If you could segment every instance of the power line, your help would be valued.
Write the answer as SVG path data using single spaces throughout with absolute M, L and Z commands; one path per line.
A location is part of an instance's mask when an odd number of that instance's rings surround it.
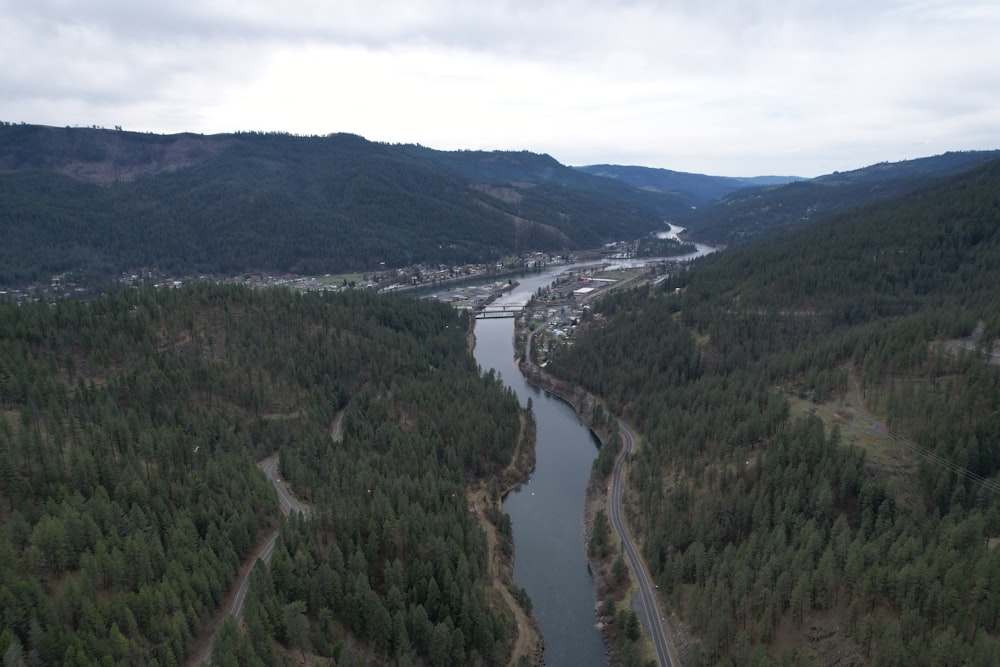
M 929 449 L 915 443 L 903 436 L 892 431 L 865 411 L 861 402 L 856 383 L 848 369 L 848 389 L 854 398 L 855 408 L 854 428 L 859 418 L 876 428 L 890 438 L 902 445 L 931 463 L 949 471 L 995 494 L 1000 495 L 1000 482 L 983 476 L 959 465 L 941 456 Z M 814 394 L 810 402 L 826 402 L 832 397 L 828 395 L 817 398 Z

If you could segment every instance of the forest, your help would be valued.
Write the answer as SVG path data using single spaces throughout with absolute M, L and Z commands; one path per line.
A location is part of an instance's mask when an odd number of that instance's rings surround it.
M 679 197 L 645 191 L 571 169 L 548 157 L 525 152 L 442 152 L 418 146 L 380 144 L 349 134 L 305 137 L 285 134 L 155 135 L 109 130 L 2 124 L 0 128 L 0 233 L 6 241 L 0 248 L 0 286 L 23 285 L 69 271 L 92 283 L 149 268 L 173 276 L 251 272 L 310 274 L 352 272 L 422 263 L 445 264 L 480 263 L 532 251 L 563 251 L 595 247 L 664 229 L 662 218 L 684 208 Z
M 497 377 L 478 368 L 468 350 L 469 321 L 445 305 L 359 291 L 308 294 L 202 283 L 178 289 L 113 289 L 91 301 L 0 303 L 0 652 L 6 665 L 176 665 L 190 658 L 246 559 L 276 531 L 274 555 L 254 568 L 241 625 L 228 618 L 213 639 L 215 662 L 226 665 L 284 665 L 309 655 L 341 664 L 509 664 L 517 625 L 502 589 L 530 608 L 524 592 L 491 573 L 486 533 L 470 511 L 470 487 L 500 492 L 496 480 L 531 421 Z M 550 361 L 546 370 L 595 394 L 643 435 L 628 478 L 628 513 L 661 593 L 695 639 L 686 665 L 1000 665 L 1000 371 L 994 351 L 1000 328 L 1000 161 L 942 179 L 990 156 L 951 154 L 921 165 L 888 165 L 732 196 L 705 210 L 703 234 L 735 244 L 794 228 L 786 234 L 716 254 L 655 285 L 613 292 L 582 317 L 580 338 Z M 261 271 L 316 273 L 430 262 L 484 261 L 531 250 L 584 248 L 646 235 L 688 206 L 683 196 L 638 190 L 527 152 L 453 152 L 373 143 L 352 135 L 317 137 L 248 133 L 207 137 L 0 125 L 0 287 L 77 271 L 100 284 L 128 269 L 155 268 L 171 274 Z M 257 463 L 274 454 L 306 512 L 285 517 Z M 497 509 L 487 513 L 509 553 L 510 521 Z M 597 463 L 607 472 L 611 449 Z
M 467 347 L 468 321 L 445 304 L 355 291 L 333 294 L 201 284 L 180 289 L 123 290 L 86 302 L 0 304 L 0 652 L 6 665 L 174 665 L 182 662 L 226 595 L 243 560 L 276 528 L 280 533 L 269 565 L 257 562 L 244 611 L 245 632 L 227 620 L 215 638 L 215 664 L 280 665 L 305 652 L 344 664 L 507 664 L 515 632 L 511 610 L 501 600 L 487 567 L 484 531 L 468 510 L 467 485 L 488 482 L 509 460 L 520 435 L 522 412 L 514 396 L 491 374 L 481 374 Z M 275 491 L 255 463 L 279 451 L 282 473 L 308 511 L 280 519 Z M 343 436 L 334 441 L 329 428 L 342 414 Z
M 1000 446 L 1000 369 L 991 353 L 1000 331 L 1000 163 L 994 161 L 964 174 L 923 185 L 911 194 L 824 218 L 766 243 L 750 245 L 708 257 L 663 283 L 609 295 L 595 306 L 583 338 L 550 361 L 547 370 L 605 399 L 609 410 L 638 427 L 643 437 L 627 482 L 628 514 L 668 608 L 677 612 L 696 641 L 688 662 L 693 665 L 991 665 L 1000 663 Z
M 695 232 L 700 240 L 717 245 L 731 246 L 768 240 L 808 222 L 877 202 L 895 198 L 924 186 L 936 180 L 963 172 L 1000 157 L 1000 150 L 951 152 L 935 156 L 892 163 L 884 162 L 848 172 L 839 172 L 785 184 L 748 187 L 726 194 L 678 219 L 678 223 Z
M 688 207 L 699 207 L 735 191 L 744 189 L 787 184 L 805 179 L 794 176 L 775 176 L 741 177 L 714 176 L 681 172 L 660 168 L 601 164 L 576 167 L 586 173 L 608 177 L 648 191 L 670 192 L 681 196 Z

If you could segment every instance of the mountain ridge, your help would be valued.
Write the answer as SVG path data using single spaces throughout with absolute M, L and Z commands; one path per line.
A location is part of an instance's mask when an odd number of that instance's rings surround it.
M 935 156 L 891 163 L 883 162 L 847 172 L 838 172 L 784 185 L 749 188 L 732 192 L 707 205 L 687 213 L 679 222 L 695 237 L 706 242 L 722 245 L 735 245 L 769 238 L 809 221 L 913 191 L 937 179 L 952 176 L 975 168 L 991 160 L 1000 159 L 1000 150 L 982 151 L 954 151 Z
M 615 179 L 638 188 L 660 192 L 677 194 L 685 198 L 689 205 L 696 206 L 716 199 L 731 192 L 748 187 L 778 185 L 805 179 L 795 176 L 769 176 L 739 177 L 717 176 L 632 165 L 597 164 L 574 167 L 579 170 L 589 174 Z
M 1000 379 L 995 352 L 1000 333 L 996 286 L 1000 283 L 1000 161 L 995 160 L 885 200 L 850 209 L 789 231 L 767 243 L 754 243 L 712 254 L 659 284 L 608 294 L 581 323 L 572 343 L 548 359 L 547 371 L 602 398 L 602 409 L 623 417 L 642 434 L 642 446 L 631 465 L 628 484 L 635 533 L 642 536 L 648 565 L 662 596 L 696 639 L 697 664 L 828 664 L 879 665 L 998 664 L 996 595 L 981 591 L 1000 577 L 1000 554 L 994 547 L 1000 528 Z
M 87 271 L 103 275 L 152 266 L 167 271 L 210 273 L 257 271 L 327 273 L 405 266 L 417 262 L 450 264 L 493 261 L 531 251 L 561 252 L 600 247 L 604 243 L 635 238 L 663 229 L 663 218 L 684 208 L 679 198 L 647 192 L 580 173 L 547 156 L 521 152 L 437 151 L 415 145 L 377 143 L 349 133 L 310 138 L 278 133 L 196 134 L 158 135 L 89 128 L 60 128 L 10 124 L 0 127 L 0 230 L 8 241 L 0 251 L 0 284 L 15 284 L 66 271 Z

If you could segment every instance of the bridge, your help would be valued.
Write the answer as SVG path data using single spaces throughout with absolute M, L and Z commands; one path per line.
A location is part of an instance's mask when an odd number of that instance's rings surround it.
M 509 318 L 515 317 L 521 313 L 525 307 L 525 303 L 521 301 L 506 301 L 504 302 L 495 302 L 487 304 L 483 306 L 478 306 L 472 309 L 476 319 Z
M 470 311 L 474 315 L 477 320 L 487 320 L 500 317 L 517 317 L 528 303 L 527 298 L 511 298 L 509 294 L 506 299 L 495 301 L 485 304 L 466 306 L 466 310 Z

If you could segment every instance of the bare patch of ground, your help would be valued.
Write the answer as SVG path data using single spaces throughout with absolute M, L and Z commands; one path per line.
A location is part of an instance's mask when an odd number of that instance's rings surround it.
M 480 523 L 487 538 L 487 572 L 493 592 L 513 614 L 516 626 L 516 636 L 508 665 L 518 665 L 524 657 L 532 664 L 540 664 L 543 647 L 542 639 L 535 620 L 527 614 L 521 605 L 515 600 L 508 587 L 513 580 L 513 559 L 501 552 L 498 531 L 489 518 L 486 508 L 496 502 L 489 498 L 486 490 L 482 488 L 469 492 L 470 511 Z
M 997 344 L 996 340 L 984 343 L 982 339 L 985 323 L 980 320 L 970 336 L 963 338 L 944 341 L 944 349 L 955 356 L 965 353 L 981 353 L 987 364 L 996 366 L 1000 364 L 1000 354 L 997 350 Z M 931 353 L 937 344 L 931 343 Z
M 519 204 L 523 198 L 523 194 L 516 189 L 511 187 L 507 187 L 485 184 L 474 184 L 472 188 L 495 198 L 509 204 Z
M 914 478 L 918 470 L 919 456 L 903 445 L 890 432 L 879 415 L 873 414 L 865 403 L 856 381 L 849 375 L 848 392 L 830 397 L 821 403 L 814 403 L 789 394 L 788 398 L 791 415 L 814 414 L 822 420 L 828 429 L 837 426 L 840 430 L 843 444 L 854 446 L 864 450 L 868 469 L 887 482 L 899 501 L 910 505 L 911 496 L 916 493 Z
M 146 151 L 138 155 L 128 141 L 121 141 L 117 133 L 105 132 L 93 135 L 101 141 L 100 147 L 104 159 L 96 160 L 69 159 L 62 163 L 50 165 L 52 169 L 79 180 L 106 186 L 124 182 L 130 182 L 146 175 L 171 172 L 201 163 L 217 155 L 232 143 L 226 138 L 191 135 L 177 135 L 165 137 L 166 141 L 151 142 L 145 147 Z
M 514 554 L 507 555 L 501 547 L 502 536 L 490 516 L 502 511 L 502 497 L 525 480 L 534 466 L 533 426 L 522 414 L 520 435 L 510 464 L 499 474 L 500 492 L 491 492 L 488 486 L 481 482 L 471 485 L 467 491 L 470 512 L 479 522 L 487 538 L 487 571 L 491 587 L 495 594 L 513 614 L 516 625 L 516 637 L 508 665 L 521 665 L 526 660 L 529 664 L 538 665 L 542 664 L 543 642 L 536 620 L 528 614 L 511 593 L 510 588 L 513 583 Z
M 798 625 L 787 614 L 783 617 L 776 631 L 774 639 L 769 646 L 770 655 L 779 657 L 785 654 L 797 656 L 797 664 L 815 665 L 819 667 L 859 667 L 868 663 L 861 648 L 850 638 L 846 636 L 840 623 L 840 610 L 832 609 L 823 611 L 815 611 L 807 614 Z

